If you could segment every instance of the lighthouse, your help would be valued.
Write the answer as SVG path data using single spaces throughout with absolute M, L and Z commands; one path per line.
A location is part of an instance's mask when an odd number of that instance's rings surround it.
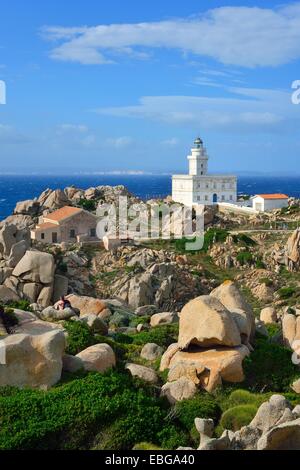
M 189 206 L 193 206 L 198 204 L 209 205 L 215 204 L 219 202 L 235 204 L 237 197 L 237 178 L 235 175 L 219 174 L 210 174 L 208 170 L 208 155 L 202 139 L 198 136 L 194 142 L 193 146 L 190 153 L 187 158 L 189 167 L 189 174 L 172 175 L 172 200 Z

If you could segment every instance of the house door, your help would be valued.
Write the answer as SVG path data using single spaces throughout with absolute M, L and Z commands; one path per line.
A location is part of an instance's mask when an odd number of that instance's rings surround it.
M 58 239 L 57 234 L 57 232 L 53 232 L 52 235 L 52 243 L 57 243 Z
M 262 203 L 257 203 L 256 201 L 255 206 L 255 210 L 260 211 L 262 211 L 263 210 L 262 205 Z
M 217 203 L 218 201 L 218 197 L 216 193 L 214 194 L 213 195 L 213 203 Z

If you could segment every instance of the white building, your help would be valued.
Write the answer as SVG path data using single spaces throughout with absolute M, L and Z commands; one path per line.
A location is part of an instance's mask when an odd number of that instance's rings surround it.
M 261 194 L 254 196 L 252 199 L 252 205 L 254 210 L 265 212 L 266 211 L 272 211 L 270 210 L 281 208 L 288 207 L 288 196 L 284 194 Z
M 203 145 L 203 141 L 198 137 L 194 142 L 194 146 L 191 150 L 191 155 L 187 156 L 189 163 L 189 174 L 183 175 L 172 175 L 172 199 L 177 202 L 190 206 L 197 204 L 209 205 L 221 202 L 235 203 L 237 199 L 237 180 L 236 176 L 228 175 L 212 175 L 208 173 L 208 156 L 206 150 Z

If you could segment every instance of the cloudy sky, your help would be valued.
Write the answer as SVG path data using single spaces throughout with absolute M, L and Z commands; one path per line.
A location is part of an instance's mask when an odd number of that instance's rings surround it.
M 69 173 L 82 172 L 140 171 L 158 173 L 183 171 L 187 168 L 186 156 L 196 135 L 201 135 L 210 154 L 210 169 L 214 171 L 257 172 L 300 174 L 299 160 L 300 154 L 300 105 L 291 104 L 292 83 L 300 77 L 300 2 L 255 1 L 155 0 L 144 2 L 137 0 L 42 0 L 2 0 L 1 5 L 0 50 L 0 79 L 6 82 L 7 104 L 0 106 L 0 172 L 16 171 Z

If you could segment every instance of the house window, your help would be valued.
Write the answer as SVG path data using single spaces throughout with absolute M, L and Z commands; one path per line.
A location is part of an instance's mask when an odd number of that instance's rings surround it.
M 76 238 L 75 229 L 71 229 L 69 235 L 70 238 L 72 239 Z
M 45 238 L 45 233 L 41 233 L 41 240 L 44 240 Z
M 225 188 L 225 184 L 223 182 L 222 187 L 223 191 Z
M 208 197 L 209 196 L 205 195 L 205 201 L 208 201 Z
M 206 184 L 206 189 L 210 188 L 209 187 L 209 184 L 207 182 Z
M 96 229 L 95 228 L 91 228 L 90 231 L 90 236 L 92 237 L 96 237 Z
M 221 197 L 222 202 L 223 201 L 225 201 L 225 196 L 223 194 Z
M 233 196 L 231 194 L 230 196 L 230 200 L 233 200 Z
M 201 199 L 201 197 L 199 196 L 197 196 L 197 201 L 200 201 Z

